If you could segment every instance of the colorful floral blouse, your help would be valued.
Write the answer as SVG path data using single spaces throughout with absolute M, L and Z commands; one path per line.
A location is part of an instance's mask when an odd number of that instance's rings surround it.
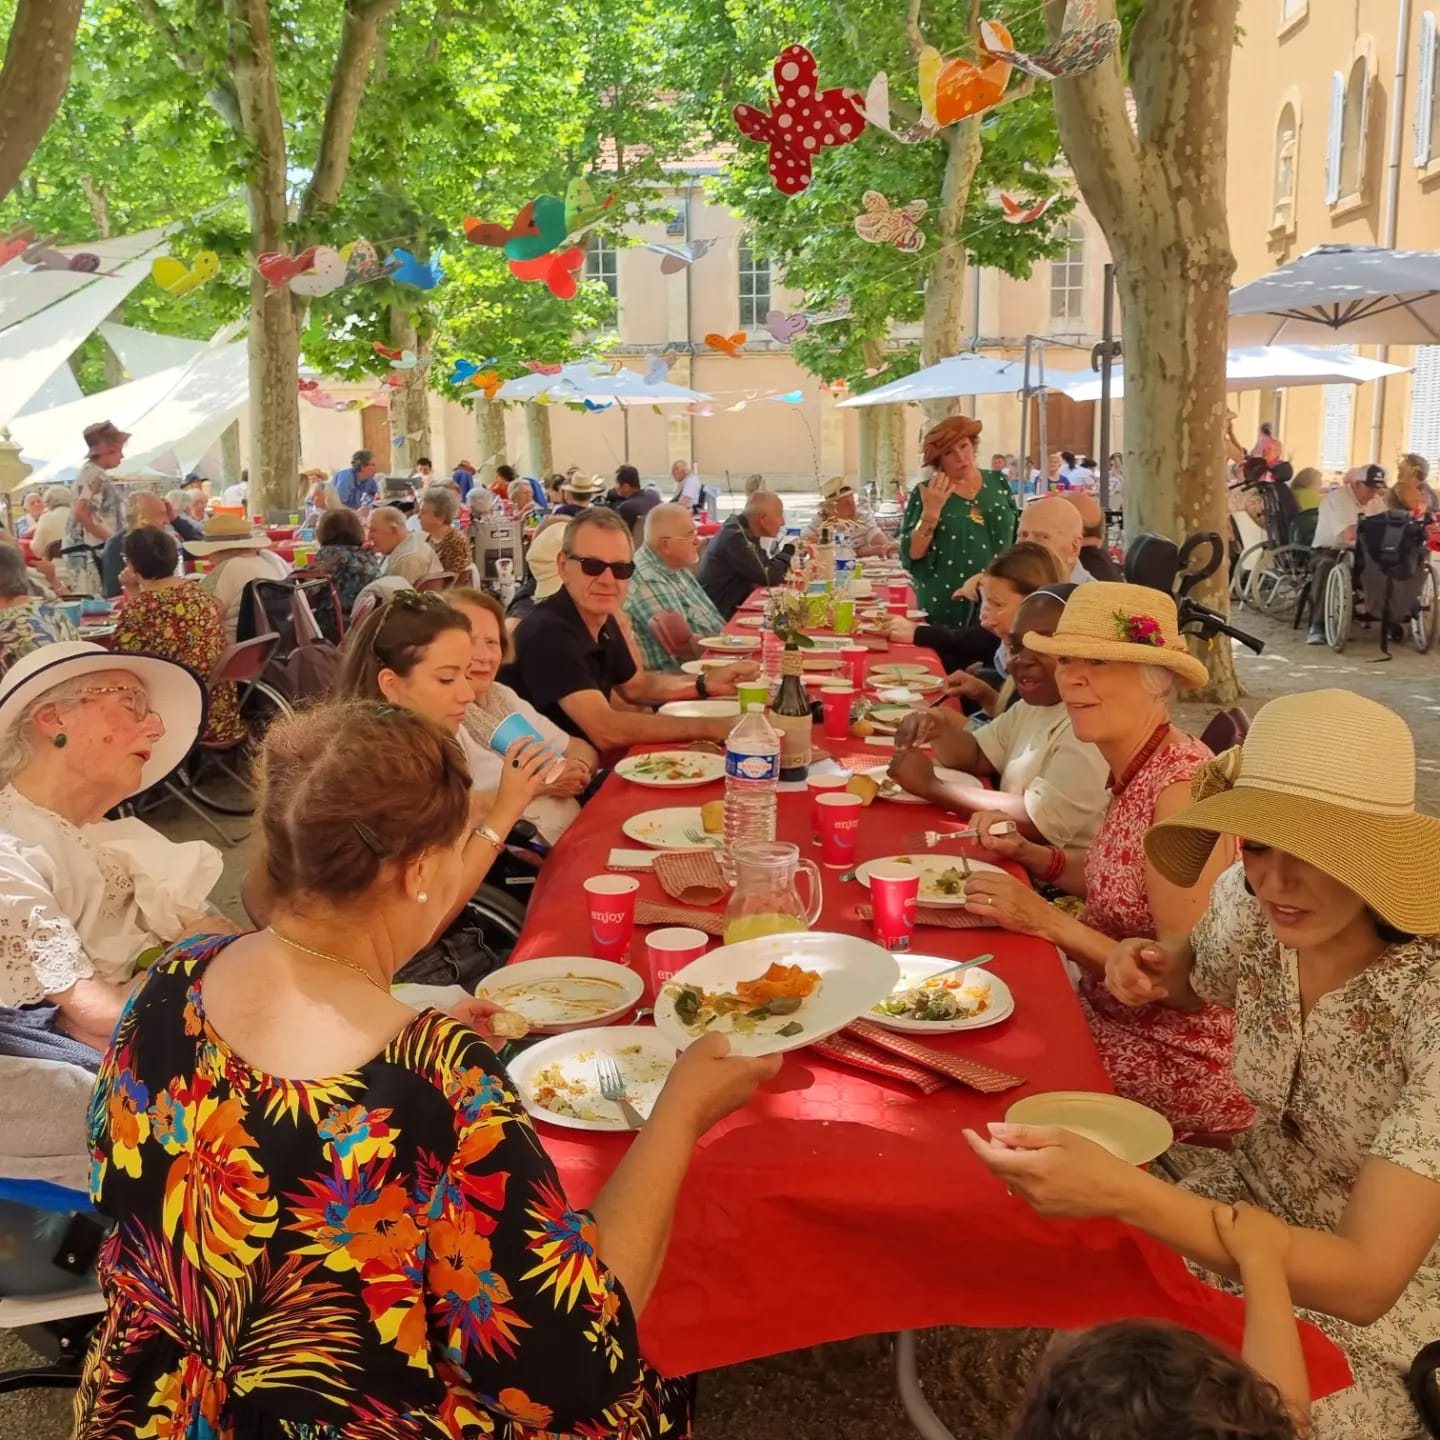
M 204 681 L 226 649 L 224 616 L 220 603 L 197 583 L 186 581 L 178 585 L 142 591 L 130 597 L 121 612 L 114 639 L 115 651 L 153 654 L 185 664 Z M 246 728 L 239 711 L 236 687 L 228 682 L 210 688 L 209 723 L 204 739 L 211 744 L 229 744 L 245 738 Z
M 303 1082 L 258 1072 L 228 1047 L 204 1015 L 202 981 L 209 962 L 233 937 L 211 937 L 178 945 L 151 972 L 122 1015 L 92 1101 L 93 1198 L 117 1226 L 101 1253 L 100 1281 L 107 1303 L 77 1398 L 77 1440 L 139 1435 L 159 1440 L 455 1440 L 573 1435 L 649 1440 L 688 1433 L 688 1383 L 661 1381 L 639 1357 L 635 1318 L 621 1287 L 598 1258 L 593 1220 L 571 1208 L 501 1065 L 475 1031 L 431 1009 L 418 1013 L 374 1060 L 346 1074 Z
M 320 547 L 312 557 L 308 570 L 329 574 L 335 586 L 343 612 L 347 619 L 357 597 L 362 589 L 380 576 L 382 557 L 375 551 L 349 545 L 333 544 Z
M 1080 983 L 1080 1001 L 1115 1090 L 1166 1115 L 1179 1133 L 1228 1133 L 1244 1129 L 1251 1121 L 1251 1107 L 1230 1073 L 1235 1018 L 1228 1010 L 1212 1005 L 1187 1013 L 1156 1005 L 1137 1008 L 1126 1007 L 1107 990 L 1101 977 L 1087 971 Z M 1185 735 L 1160 748 L 1112 801 L 1086 857 L 1086 924 L 1114 938 L 1155 937 L 1157 927 L 1149 904 L 1143 836 L 1153 822 L 1158 797 L 1168 786 L 1189 781 L 1212 753 L 1196 739 Z
M 1220 1201 L 1250 1200 L 1295 1225 L 1333 1233 L 1338 1228 L 1360 1169 L 1371 1155 L 1440 1183 L 1440 938 L 1429 937 L 1395 945 L 1345 985 L 1320 997 L 1302 1018 L 1297 955 L 1276 941 L 1254 899 L 1245 892 L 1243 865 L 1223 873 L 1191 938 L 1195 957 L 1190 981 L 1198 994 L 1235 1014 L 1234 1074 L 1257 1111 L 1254 1126 L 1227 1152 L 1199 1154 L 1185 1185 Z M 1385 1440 L 1424 1433 L 1404 1387 L 1406 1372 L 1421 1347 L 1440 1337 L 1440 1249 L 1436 1244 L 1391 1311 L 1364 1329 L 1327 1316 L 1306 1313 L 1347 1353 L 1356 1383 L 1315 1406 L 1316 1440 Z
M 35 649 L 47 644 L 81 638 L 77 628 L 63 611 L 37 598 L 30 598 L 11 606 L 0 608 L 0 673 Z

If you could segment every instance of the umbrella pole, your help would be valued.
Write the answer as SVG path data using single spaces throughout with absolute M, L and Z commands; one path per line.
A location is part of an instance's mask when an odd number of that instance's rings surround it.
M 1022 391 L 1022 409 L 1020 433 L 1020 459 L 1022 470 L 1020 485 L 1021 502 L 1023 507 L 1030 466 L 1028 450 L 1028 425 L 1031 397 L 1031 371 L 1032 337 L 1027 334 L 1025 341 L 1024 376 Z
M 621 403 L 623 426 L 623 442 L 624 460 L 626 464 L 630 464 L 630 440 L 629 407 Z

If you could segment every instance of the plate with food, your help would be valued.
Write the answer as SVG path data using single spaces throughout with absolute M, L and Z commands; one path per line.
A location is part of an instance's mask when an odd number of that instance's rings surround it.
M 650 848 L 668 850 L 718 850 L 723 848 L 723 827 L 724 803 L 722 799 L 700 807 L 677 807 L 649 810 L 626 818 L 621 826 L 624 836 Z
M 890 995 L 873 1007 L 868 1018 L 888 1029 L 917 1033 L 940 1033 L 984 1028 L 1001 1023 L 1015 1011 L 1013 995 L 1002 980 L 981 967 L 956 968 L 963 962 L 926 956 L 906 955 L 898 957 L 900 980 Z M 989 960 L 988 955 L 976 959 Z
M 867 676 L 871 683 L 890 683 L 907 684 L 913 680 L 924 680 L 938 678 L 935 672 L 925 665 L 911 662 L 879 662 L 871 665 Z
M 698 643 L 702 649 L 725 652 L 740 653 L 752 651 L 759 648 L 761 644 L 761 638 L 757 635 L 720 634 L 699 639 Z
M 866 717 L 877 732 L 894 734 L 906 717 L 912 713 L 916 707 L 908 705 L 880 704 L 871 706 Z
M 683 718 L 720 718 L 738 716 L 741 710 L 739 699 L 715 698 L 670 701 L 661 705 L 657 713 Z
M 868 679 L 870 687 L 882 701 L 890 703 L 906 703 L 901 697 L 908 696 L 913 700 L 943 689 L 946 683 L 946 677 L 933 673 L 921 675 L 912 675 L 901 681 L 882 678 L 878 680 Z
M 883 863 L 911 864 L 921 871 L 918 899 L 919 904 L 955 908 L 963 907 L 965 900 L 964 891 L 967 865 L 970 873 L 988 871 L 1004 873 L 1000 867 L 985 861 L 969 860 L 963 863 L 959 856 L 940 854 L 905 854 L 871 859 L 856 868 L 856 880 L 869 889 L 871 867 Z
M 812 651 L 802 653 L 802 671 L 809 672 L 816 672 L 833 671 L 842 667 L 845 662 L 842 656 L 832 653 L 819 653 Z
M 1005 1123 L 1058 1127 L 1095 1142 L 1129 1164 L 1140 1166 L 1149 1163 L 1170 1148 L 1175 1135 L 1168 1119 L 1148 1107 L 1113 1094 L 1079 1091 L 1057 1091 L 1030 1095 L 1012 1105 L 1005 1114 Z
M 644 978 L 636 971 L 621 965 L 587 957 L 563 956 L 533 959 L 508 965 L 484 977 L 475 993 L 528 1020 L 532 1033 L 554 1034 L 607 1023 L 620 1018 L 640 1003 L 644 992 Z
M 754 1056 L 797 1049 L 838 1031 L 892 993 L 900 972 L 894 956 L 875 944 L 844 934 L 794 931 L 721 946 L 684 967 L 662 989 L 655 1006 L 655 1027 L 681 1049 L 712 1030 L 728 1035 L 734 1052 Z
M 742 614 L 734 617 L 734 623 L 739 626 L 750 629 L 762 629 L 765 624 L 765 617 L 761 614 Z
M 768 599 L 763 595 L 757 595 L 749 598 L 742 602 L 738 609 L 744 611 L 765 611 L 768 606 Z
M 724 775 L 724 756 L 701 751 L 685 750 L 663 750 L 628 756 L 615 765 L 614 773 L 638 785 L 656 788 L 682 788 L 702 785 L 722 779 Z
M 627 1098 L 642 1117 L 647 1119 L 676 1060 L 676 1047 L 650 1026 L 614 1026 L 570 1031 L 545 1040 L 525 1050 L 506 1063 L 522 1105 L 531 1116 L 554 1125 L 588 1131 L 628 1131 L 628 1127 L 617 1104 L 602 1097 L 595 1062 L 612 1059 L 619 1069 Z

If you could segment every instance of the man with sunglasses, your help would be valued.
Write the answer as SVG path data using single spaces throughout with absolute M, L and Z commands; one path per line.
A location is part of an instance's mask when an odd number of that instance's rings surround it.
M 601 752 L 623 750 L 634 745 L 723 739 L 734 725 L 734 717 L 694 718 L 651 714 L 649 708 L 674 700 L 735 695 L 737 683 L 758 672 L 752 661 L 724 667 L 697 677 L 661 674 L 639 668 L 619 618 L 634 570 L 633 543 L 629 527 L 613 510 L 598 508 L 582 512 L 567 524 L 556 565 L 562 588 L 533 609 L 515 632 L 516 660 L 501 671 L 500 680 L 516 689 L 528 702 L 570 734 L 585 738 Z

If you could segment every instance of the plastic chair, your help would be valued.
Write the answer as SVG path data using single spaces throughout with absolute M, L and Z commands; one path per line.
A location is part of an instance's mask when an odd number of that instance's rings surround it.
M 669 657 L 682 661 L 694 660 L 699 654 L 699 648 L 684 616 L 675 611 L 660 611 L 650 617 L 647 626 L 650 634 Z

